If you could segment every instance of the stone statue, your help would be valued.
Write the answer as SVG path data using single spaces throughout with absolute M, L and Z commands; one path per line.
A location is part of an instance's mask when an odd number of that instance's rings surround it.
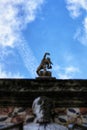
M 52 100 L 46 97 L 42 96 L 43 97 L 39 97 L 34 100 L 32 107 L 33 113 L 34 113 L 36 117 L 33 123 L 26 124 L 24 127 L 24 130 L 67 130 L 69 129 L 63 126 L 53 122 L 52 118 L 53 106 Z
M 46 70 L 53 68 L 52 67 L 52 63 L 50 58 L 46 56 L 51 54 L 47 52 L 46 52 L 43 57 L 43 59 L 42 59 L 40 64 L 36 71 L 39 77 L 40 76 L 51 76 L 51 72 Z M 41 72 L 41 70 L 42 70 L 42 71 Z

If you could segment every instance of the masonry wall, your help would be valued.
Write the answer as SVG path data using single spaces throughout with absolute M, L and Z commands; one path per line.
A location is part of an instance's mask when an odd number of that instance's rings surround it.
M 0 123 L 2 127 L 2 123 L 5 125 L 11 123 L 15 124 L 19 122 L 24 122 L 24 126 L 26 124 L 34 121 L 35 117 L 32 110 L 32 104 L 33 100 L 39 96 L 46 96 L 52 99 L 55 104 L 54 111 L 54 122 L 67 127 L 71 124 L 78 126 L 78 129 L 76 130 L 87 129 L 87 127 L 84 127 L 84 124 L 87 125 L 87 80 L 60 80 L 53 78 L 38 78 L 34 79 L 0 79 Z
M 53 78 L 38 78 L 36 79 L 0 79 L 0 105 L 6 106 L 10 105 L 19 106 L 31 106 L 34 99 L 39 96 L 46 96 L 52 98 L 52 99 L 55 103 L 56 106 L 61 107 L 68 107 L 72 106 L 77 107 L 86 107 L 87 105 L 87 80 L 61 80 Z

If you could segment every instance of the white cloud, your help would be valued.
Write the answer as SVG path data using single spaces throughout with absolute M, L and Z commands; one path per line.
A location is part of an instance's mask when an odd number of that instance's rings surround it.
M 87 11 L 87 0 L 66 0 L 67 2 L 67 9 L 69 10 L 72 17 L 78 17 L 81 13 L 81 9 L 83 9 Z
M 71 79 L 72 77 L 72 76 L 65 74 L 59 73 L 59 76 L 58 74 L 59 79 Z
M 21 32 L 26 28 L 27 24 L 35 20 L 37 12 L 37 11 L 40 7 L 43 4 L 44 0 L 0 0 L 0 46 L 5 47 L 10 47 L 14 48 L 14 47 L 18 48 L 18 50 L 24 62 L 26 67 L 31 74 L 33 78 L 34 75 L 35 77 L 34 72 L 35 71 L 37 62 L 35 56 L 34 56 L 32 51 L 28 44 L 29 43 L 26 43 Z M 23 38 L 23 42 L 22 40 Z M 31 60 L 32 59 L 34 60 Z
M 83 26 L 78 29 L 77 30 L 74 36 L 74 39 L 77 39 L 81 44 L 82 42 L 82 44 L 87 46 L 87 16 L 86 16 L 83 21 L 82 25 Z
M 61 79 L 67 79 L 74 78 L 75 75 L 81 71 L 78 70 L 80 69 L 74 66 L 63 67 L 59 66 L 55 65 L 57 66 L 54 66 L 54 70 L 57 75 L 58 78 Z
M 72 18 L 76 18 L 80 16 L 81 15 L 85 16 L 84 17 L 82 21 L 82 26 L 80 26 L 79 30 L 78 28 L 74 37 L 76 39 L 81 43 L 84 45 L 87 45 L 87 0 L 66 0 L 67 4 L 67 9 L 69 10 L 70 14 L 72 17 Z
M 65 68 L 65 72 L 66 74 L 79 72 L 79 69 L 73 66 L 70 66 Z
M 38 65 L 37 60 L 34 55 L 31 49 L 32 48 L 29 48 L 28 44 L 26 44 L 25 40 L 24 42 L 22 38 L 22 43 L 20 40 L 20 44 L 17 45 L 17 48 L 20 54 L 25 65 L 27 69 L 31 74 L 32 77 L 35 77 L 36 75 L 36 68 Z M 21 43 L 21 47 L 20 45 Z
M 43 2 L 43 0 L 15 0 L 17 1 L 13 0 L 6 0 L 4 1 L 0 0 L 0 44 L 4 46 L 13 46 L 13 44 L 19 39 L 16 39 L 20 36 L 18 35 L 17 37 L 17 33 L 18 33 L 23 29 L 25 28 L 28 23 L 34 20 L 36 16 L 36 12 L 37 10 Z
M 0 78 L 25 78 L 21 75 L 19 74 L 21 73 L 15 73 L 7 72 L 4 70 L 4 66 L 3 68 L 1 64 L 0 66 Z

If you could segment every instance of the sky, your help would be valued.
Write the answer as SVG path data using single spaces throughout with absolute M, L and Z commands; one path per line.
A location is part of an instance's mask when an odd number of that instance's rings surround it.
M 57 78 L 58 79 L 87 79 L 87 0 L 0 0 L 0 78 L 22 78 L 26 79 L 27 78 L 29 79 L 37 77 L 36 70 L 40 63 L 43 56 L 45 52 L 49 52 L 50 54 L 51 61 L 53 62 L 52 70 L 52 76 Z

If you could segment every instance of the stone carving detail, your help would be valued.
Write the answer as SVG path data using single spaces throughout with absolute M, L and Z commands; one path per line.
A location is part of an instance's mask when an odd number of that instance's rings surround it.
M 51 122 L 51 115 L 53 107 L 53 105 L 52 101 L 48 98 L 44 96 L 40 97 L 39 97 L 34 100 L 32 107 L 33 112 L 36 116 L 35 120 L 36 124 L 37 122 L 40 123 L 47 123 Z
M 46 52 L 43 57 L 40 64 L 37 69 L 36 71 L 39 77 L 40 76 L 50 76 L 51 78 L 51 72 L 47 70 L 50 69 L 52 68 L 52 64 L 53 64 L 51 61 L 50 57 L 48 57 L 46 56 L 51 54 L 47 52 Z
M 69 129 L 63 126 L 53 122 L 52 117 L 53 104 L 51 100 L 49 98 L 45 97 L 39 97 L 35 99 L 32 106 L 33 111 L 36 117 L 33 123 L 27 124 L 24 128 L 24 130 L 29 130 L 27 129 L 32 130 L 67 130 Z

